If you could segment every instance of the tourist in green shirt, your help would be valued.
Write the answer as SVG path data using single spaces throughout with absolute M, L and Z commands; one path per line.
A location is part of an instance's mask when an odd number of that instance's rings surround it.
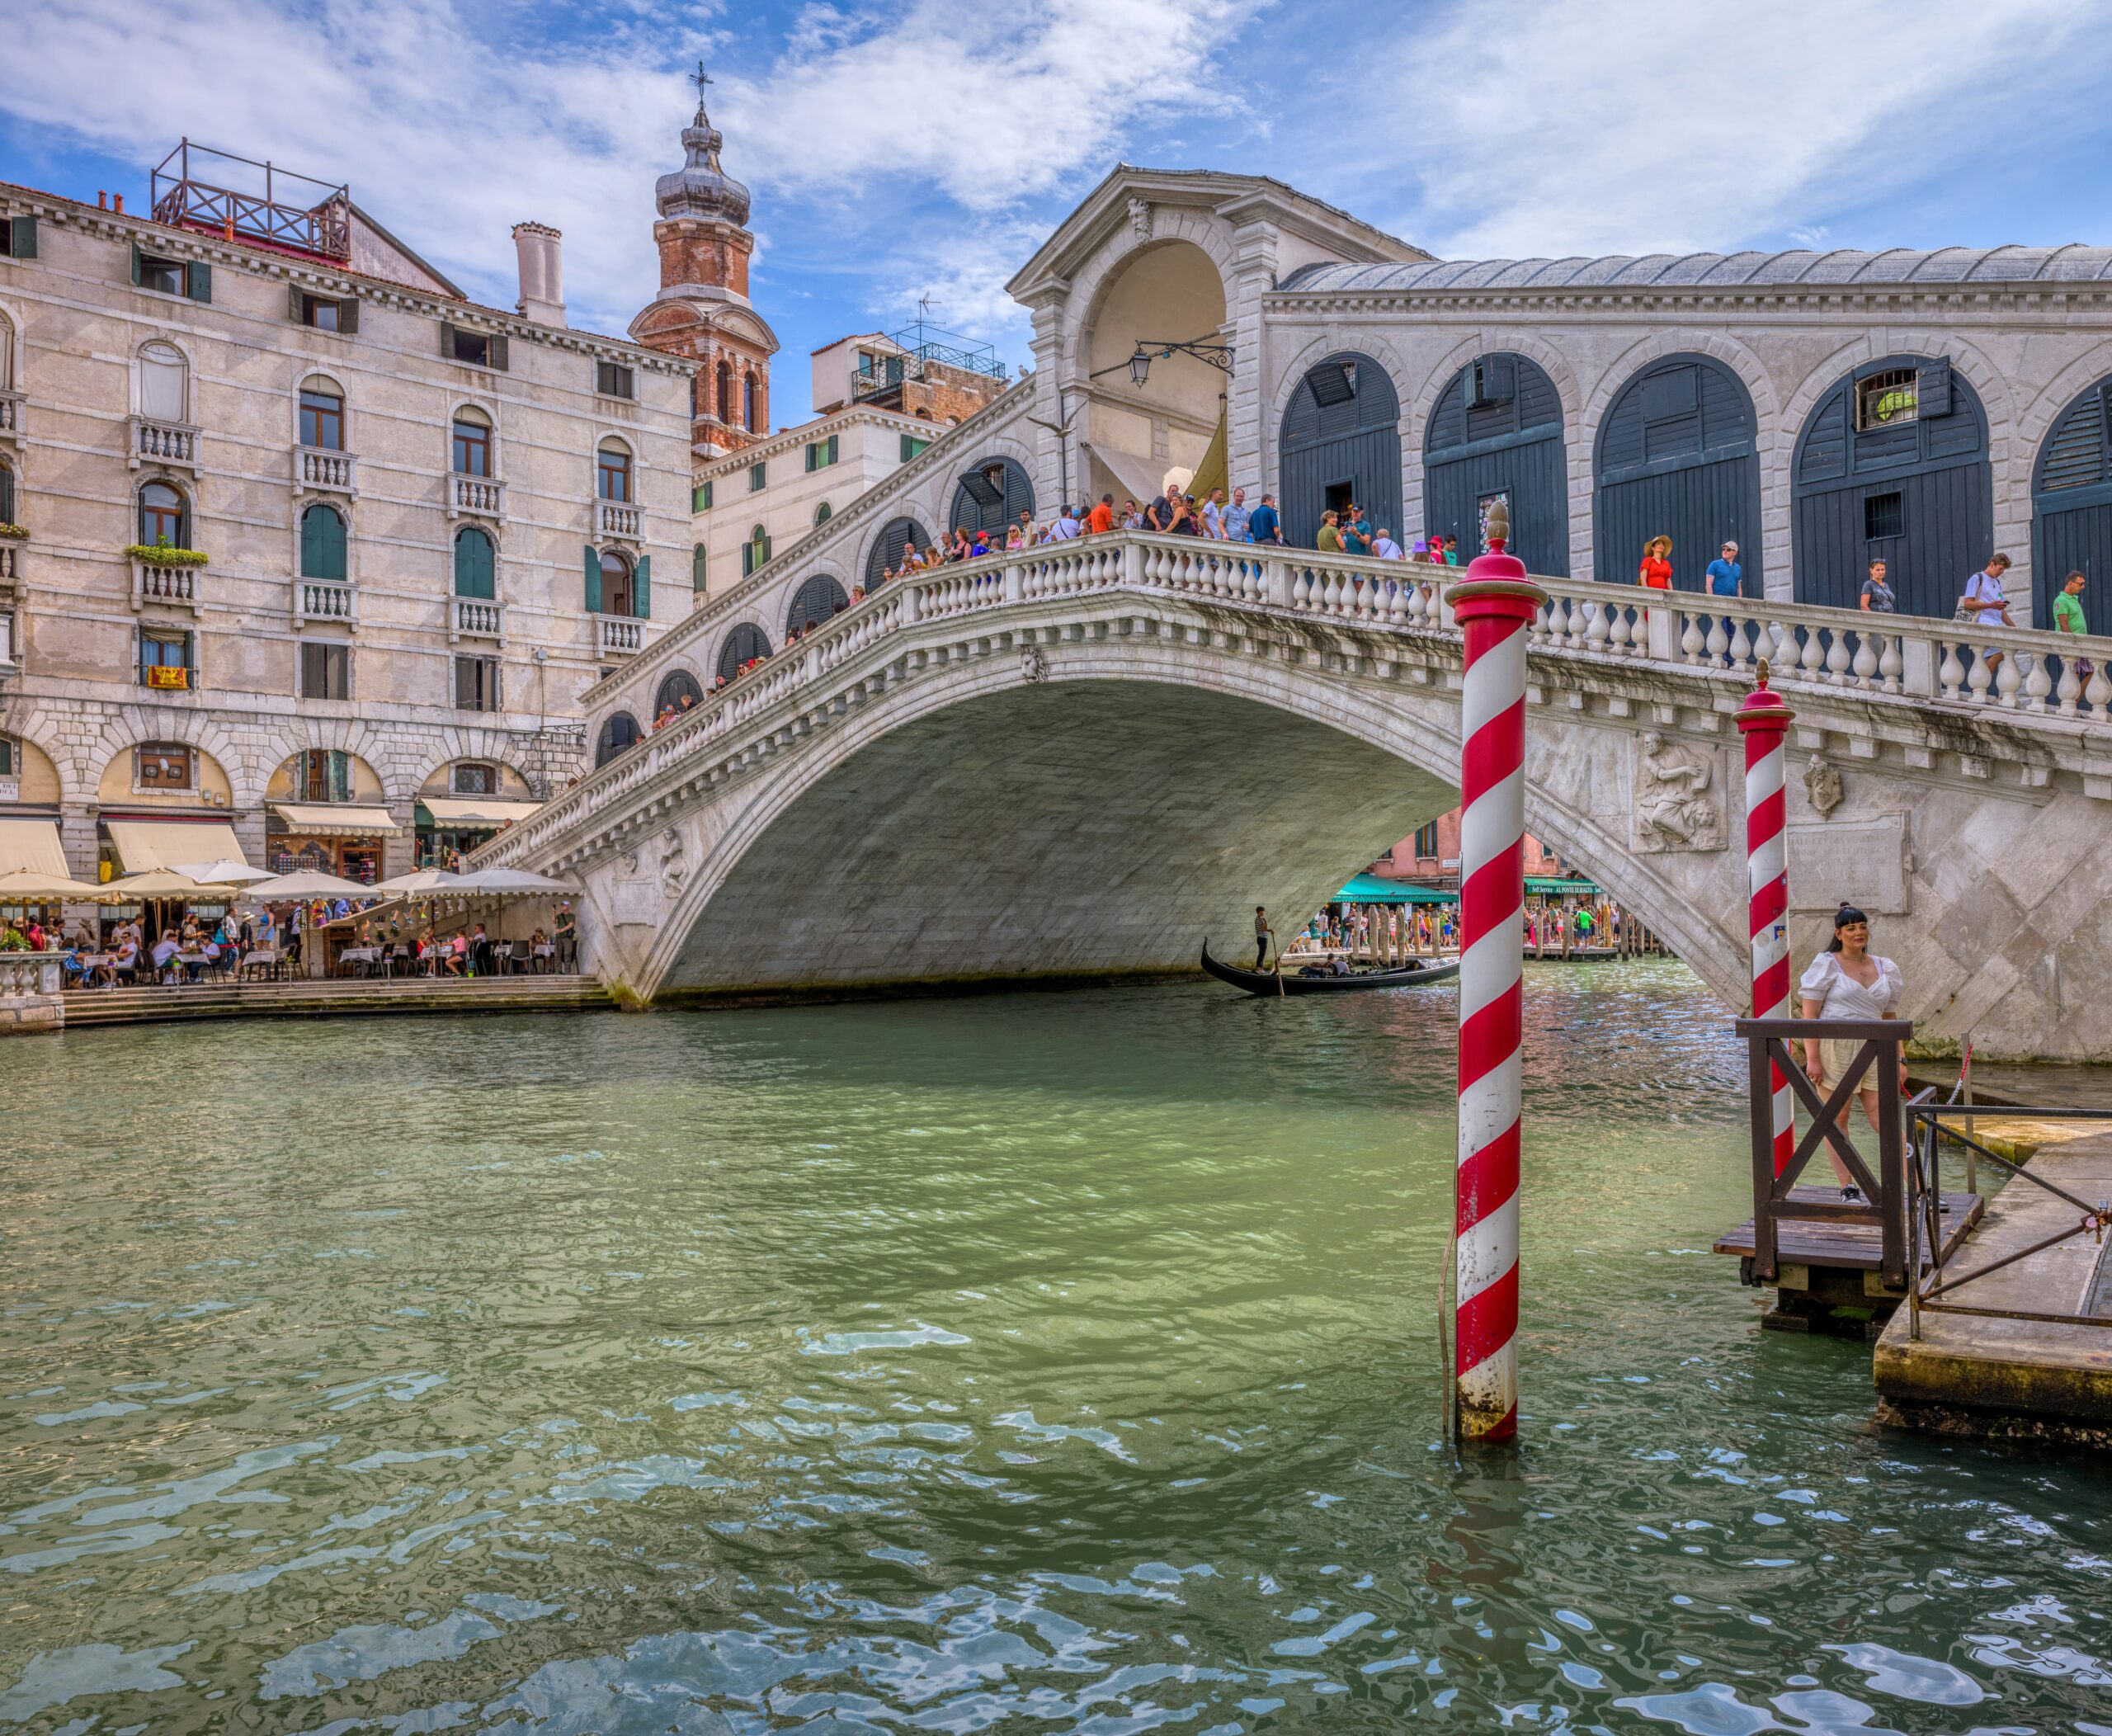
M 2080 598 L 2086 583 L 2086 576 L 2078 570 L 2067 574 L 2062 592 L 2055 597 L 2053 604 L 2055 630 L 2086 635 L 2089 631 L 2086 616 Z

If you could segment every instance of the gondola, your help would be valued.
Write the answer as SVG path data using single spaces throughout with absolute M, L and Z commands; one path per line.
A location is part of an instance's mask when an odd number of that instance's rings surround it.
M 1291 971 L 1283 974 L 1247 969 L 1223 963 L 1212 957 L 1204 941 L 1201 955 L 1201 968 L 1209 974 L 1255 995 L 1269 998 L 1414 987 L 1454 977 L 1459 968 L 1458 959 L 1416 960 L 1402 967 L 1336 976 L 1305 977 Z

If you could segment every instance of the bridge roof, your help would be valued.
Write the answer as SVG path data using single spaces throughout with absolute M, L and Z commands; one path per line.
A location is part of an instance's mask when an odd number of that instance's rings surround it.
M 2051 248 L 2009 245 L 1985 248 L 1954 247 L 1927 251 L 1898 248 L 1879 252 L 1792 250 L 1477 261 L 1457 260 L 1357 264 L 1320 263 L 1300 268 L 1282 281 L 1280 293 L 1408 292 L 1497 289 L 1682 288 L 1795 285 L 1841 286 L 1888 284 L 2052 283 L 2112 281 L 2112 248 L 2072 243 Z

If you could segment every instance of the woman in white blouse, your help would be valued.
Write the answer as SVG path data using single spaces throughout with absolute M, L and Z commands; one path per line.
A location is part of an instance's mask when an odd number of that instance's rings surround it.
M 1893 960 L 1869 954 L 1869 926 L 1865 913 L 1845 903 L 1834 914 L 1832 946 L 1817 955 L 1800 980 L 1803 1018 L 1861 1021 L 1894 1018 L 1903 986 L 1902 976 Z M 1822 1090 L 1846 1073 L 1860 1045 L 1855 1040 L 1825 1038 L 1803 1042 L 1805 1069 L 1813 1083 Z M 1879 1087 L 1874 1064 L 1860 1082 L 1859 1094 L 1871 1128 L 1879 1130 Z M 1846 1196 L 1856 1191 L 1843 1164 L 1828 1146 L 1827 1153 Z M 1901 1062 L 1901 1087 L 1906 1088 L 1906 1067 Z M 1841 1118 L 1845 1126 L 1848 1111 L 1844 1105 Z

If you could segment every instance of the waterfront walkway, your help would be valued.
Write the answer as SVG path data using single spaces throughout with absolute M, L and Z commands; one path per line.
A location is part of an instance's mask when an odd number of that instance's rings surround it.
M 460 979 L 342 979 L 71 990 L 64 994 L 65 1027 L 250 1017 L 285 1017 L 340 1014 L 526 1012 L 578 1012 L 612 1009 L 616 1003 L 604 987 L 592 978 L 575 974 Z

